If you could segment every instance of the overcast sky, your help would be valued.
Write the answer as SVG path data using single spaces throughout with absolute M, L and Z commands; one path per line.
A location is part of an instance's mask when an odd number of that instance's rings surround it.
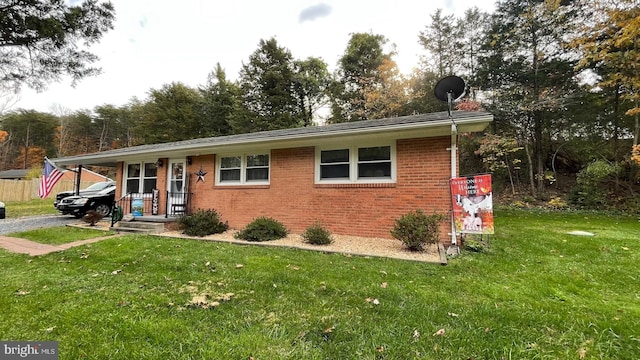
M 48 90 L 39 94 L 25 87 L 19 96 L 19 100 L 10 110 L 22 108 L 52 113 L 54 104 L 70 110 L 91 109 L 101 104 L 124 105 L 132 98 L 145 99 L 149 90 L 173 82 L 181 82 L 192 87 L 205 84 L 208 75 L 218 62 L 225 69 L 228 79 L 235 80 L 242 65 L 257 48 L 260 40 L 275 37 L 279 45 L 290 50 L 294 58 L 303 59 L 311 56 L 323 58 L 333 72 L 338 59 L 343 54 L 351 33 L 370 32 L 383 35 L 396 44 L 398 55 L 395 59 L 403 73 L 409 74 L 424 53 L 418 43 L 418 34 L 430 23 L 430 17 L 438 7 L 446 14 L 462 15 L 469 7 L 476 6 L 485 11 L 493 11 L 494 0 L 321 0 L 240 0 L 224 1 L 202 0 L 112 0 L 116 10 L 115 29 L 106 34 L 99 44 L 89 49 L 101 58 L 98 65 L 104 71 L 101 75 L 83 80 L 73 89 L 69 80 L 50 85 Z

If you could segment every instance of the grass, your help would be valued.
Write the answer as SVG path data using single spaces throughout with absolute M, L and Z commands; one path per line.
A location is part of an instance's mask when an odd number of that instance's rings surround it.
M 640 309 L 637 284 L 640 277 L 640 227 L 637 219 L 589 214 L 536 213 L 511 210 L 496 211 L 496 234 L 491 240 L 491 249 L 481 253 L 464 253 L 445 266 L 405 261 L 303 251 L 135 235 L 130 235 L 35 258 L 0 251 L 0 309 L 0 340 L 59 340 L 61 359 L 389 359 L 636 359 L 640 345 Z M 594 231 L 595 237 L 567 236 L 569 230 Z
M 26 239 L 44 244 L 57 245 L 82 240 L 104 236 L 112 235 L 115 233 L 111 231 L 96 230 L 85 228 L 74 228 L 63 226 L 58 227 L 37 229 L 23 232 L 19 232 L 8 234 L 7 236 Z
M 56 214 L 59 212 L 54 208 L 53 203 L 55 199 L 53 198 L 41 199 L 35 199 L 23 202 L 5 202 L 6 212 L 6 218 L 14 218 L 37 215 Z

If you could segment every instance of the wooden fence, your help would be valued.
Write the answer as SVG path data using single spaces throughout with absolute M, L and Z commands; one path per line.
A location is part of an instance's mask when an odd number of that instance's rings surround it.
M 34 179 L 30 180 L 0 180 L 0 201 L 4 202 L 15 201 L 26 201 L 39 198 L 38 195 L 38 190 L 40 179 Z M 74 190 L 74 181 L 70 180 L 59 180 L 56 184 L 47 198 L 55 198 L 56 193 L 63 191 L 70 191 Z M 95 183 L 91 181 L 81 181 L 81 189 Z

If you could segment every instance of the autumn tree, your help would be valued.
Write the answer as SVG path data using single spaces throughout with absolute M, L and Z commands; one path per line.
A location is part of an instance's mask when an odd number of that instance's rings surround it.
M 516 139 L 492 134 L 485 134 L 480 141 L 480 146 L 474 153 L 481 156 L 486 171 L 493 172 L 504 170 L 508 173 L 512 194 L 516 193 L 514 181 L 514 170 L 519 169 L 520 159 L 513 154 L 520 151 L 524 148 L 518 146 Z
M 51 155 L 55 153 L 54 145 L 53 147 L 55 130 L 58 125 L 57 118 L 50 114 L 42 113 L 31 110 L 19 110 L 9 114 L 2 119 L 1 123 L 1 128 L 9 134 L 8 149 L 7 156 L 13 159 L 20 159 L 12 164 L 15 167 L 25 169 L 29 168 L 31 164 L 31 160 L 29 157 L 31 148 L 43 148 L 46 154 Z M 41 157 L 38 161 L 42 161 Z
M 15 160 L 14 159 L 14 164 L 21 164 L 23 169 L 32 169 L 36 168 L 40 169 L 42 166 L 44 157 L 46 156 L 46 152 L 43 148 L 36 146 L 32 146 L 27 149 L 25 148 L 21 148 Z
M 329 121 L 335 123 L 371 119 L 373 114 L 367 107 L 367 96 L 381 86 L 383 80 L 380 72 L 385 61 L 390 61 L 395 53 L 395 46 L 391 44 L 391 50 L 385 50 L 385 45 L 389 42 L 385 36 L 368 33 L 356 33 L 351 35 L 345 51 L 339 60 L 335 79 L 330 86 L 332 115 Z M 388 63 L 388 66 L 396 63 Z
M 8 142 L 7 140 L 9 139 L 9 135 L 8 131 L 0 130 L 0 169 L 3 169 L 7 168 L 8 154 L 7 156 L 9 140 Z
M 580 69 L 588 69 L 595 72 L 599 77 L 598 85 L 603 89 L 608 89 L 613 95 L 614 121 L 617 125 L 622 115 L 621 102 L 625 101 L 630 104 L 624 114 L 634 119 L 634 123 L 631 127 L 635 145 L 639 144 L 640 132 L 640 43 L 640 9 L 637 0 L 596 0 L 580 2 L 584 20 L 579 29 L 580 35 L 575 38 L 572 45 L 581 51 L 582 57 L 578 65 Z
M 388 59 L 384 59 L 378 69 L 379 83 L 369 88 L 364 92 L 365 102 L 365 108 L 370 118 L 374 119 L 383 118 L 406 115 L 407 109 L 407 105 L 409 102 L 409 95 L 408 91 L 409 83 L 400 72 L 395 61 Z
M 23 85 L 39 90 L 44 89 L 51 81 L 59 81 L 64 74 L 70 76 L 74 84 L 83 78 L 98 74 L 100 69 L 90 66 L 98 60 L 97 56 L 89 52 L 85 48 L 99 41 L 106 32 L 112 29 L 116 11 L 110 2 L 100 3 L 96 0 L 86 0 L 78 5 L 68 5 L 66 0 L 4 0 L 0 5 L 0 58 L 0 87 L 16 91 Z

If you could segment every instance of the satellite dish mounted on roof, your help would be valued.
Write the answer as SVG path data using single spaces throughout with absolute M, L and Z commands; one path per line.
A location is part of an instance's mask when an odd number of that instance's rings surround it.
M 457 76 L 448 76 L 438 81 L 434 90 L 434 94 L 439 100 L 444 101 L 448 103 L 448 107 L 449 117 L 452 118 L 452 103 L 456 100 L 463 96 L 465 92 L 465 83 L 463 79 Z
M 451 121 L 451 178 L 455 178 L 457 175 L 457 164 L 456 166 L 457 156 L 456 150 L 457 144 L 457 125 L 453 119 L 452 110 L 452 103 L 464 95 L 465 89 L 465 84 L 464 80 L 457 76 L 448 76 L 438 81 L 434 90 L 435 95 L 439 100 L 448 102 L 448 114 Z M 457 238 L 455 230 L 454 220 L 452 215 L 451 245 L 446 252 L 449 255 L 456 255 L 460 253 L 460 250 L 457 244 Z

